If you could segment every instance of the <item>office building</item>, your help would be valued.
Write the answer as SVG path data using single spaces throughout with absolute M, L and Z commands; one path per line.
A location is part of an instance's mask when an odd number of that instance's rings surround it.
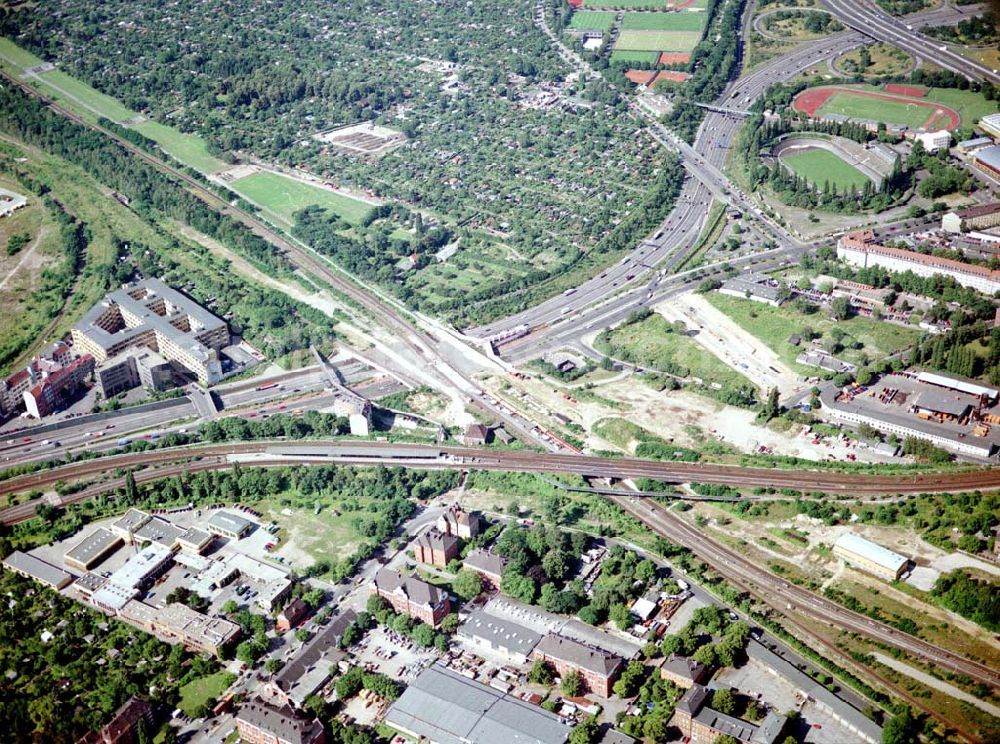
M 961 262 L 956 260 L 881 245 L 875 241 L 872 231 L 866 230 L 845 235 L 838 240 L 837 255 L 847 262 L 858 267 L 879 266 L 891 272 L 902 272 L 909 271 L 919 276 L 928 277 L 940 275 L 952 277 L 958 284 L 992 295 L 1000 290 L 1000 272 L 983 266 Z
M 1000 139 L 1000 113 L 993 113 L 981 118 L 978 123 L 978 128 L 982 130 L 989 135 L 994 138 Z
M 437 528 L 431 528 L 418 536 L 414 542 L 414 549 L 415 557 L 418 562 L 445 568 L 451 560 L 456 559 L 459 554 L 459 541 L 457 537 L 440 532 Z
M 436 527 L 440 532 L 466 540 L 474 538 L 479 534 L 481 521 L 478 514 L 465 511 L 459 504 L 454 503 L 437 519 Z
M 938 131 L 921 133 L 916 135 L 915 139 L 923 144 L 924 148 L 927 152 L 933 153 L 939 150 L 946 149 L 950 146 L 951 136 L 947 130 L 940 130 Z
M 80 350 L 91 355 L 100 364 L 130 349 L 145 348 L 157 353 L 164 359 L 176 363 L 208 386 L 222 379 L 222 367 L 218 352 L 230 343 L 229 331 L 225 322 L 186 297 L 153 277 L 111 293 L 91 309 L 72 330 L 74 345 Z
M 225 619 L 207 616 L 179 603 L 171 603 L 162 609 L 158 609 L 134 599 L 125 604 L 117 614 L 120 618 L 172 644 L 180 643 L 198 652 L 208 653 L 220 657 L 239 638 L 240 632 L 239 626 Z
M 221 510 L 214 513 L 209 519 L 207 523 L 208 530 L 214 534 L 226 537 L 232 540 L 239 540 L 248 534 L 254 525 L 253 522 L 231 512 Z
M 469 552 L 463 562 L 463 566 L 479 574 L 487 588 L 498 589 L 501 583 L 503 569 L 506 564 L 505 558 L 484 549 L 478 548 Z
M 779 282 L 767 276 L 747 272 L 726 280 L 719 289 L 718 293 L 744 299 L 748 299 L 775 307 L 780 306 L 785 300 L 789 294 L 787 288 L 782 288 Z
M 148 349 L 140 347 L 128 349 L 99 365 L 96 370 L 95 378 L 103 397 L 108 398 L 141 385 L 148 390 L 156 391 L 166 389 L 173 380 L 172 368 L 169 362 L 160 355 Z
M 696 684 L 703 684 L 709 676 L 709 670 L 705 665 L 690 658 L 675 654 L 671 654 L 663 663 L 660 668 L 661 676 L 683 689 L 687 689 Z
M 88 354 L 84 354 L 66 365 L 52 371 L 22 394 L 25 411 L 34 418 L 44 418 L 59 410 L 66 405 L 83 385 L 94 369 L 94 358 Z
M 783 716 L 770 711 L 761 722 L 753 723 L 713 710 L 708 704 L 711 698 L 710 691 L 701 685 L 696 684 L 691 686 L 677 703 L 673 720 L 687 741 L 693 744 L 713 744 L 719 737 L 728 736 L 742 744 L 777 744 L 788 719 Z
M 346 631 L 358 619 L 354 610 L 346 610 L 331 620 L 303 645 L 297 654 L 286 663 L 267 685 L 267 693 L 273 700 L 285 705 L 302 706 L 307 698 L 323 687 L 337 671 L 338 664 L 345 656 L 340 645 Z

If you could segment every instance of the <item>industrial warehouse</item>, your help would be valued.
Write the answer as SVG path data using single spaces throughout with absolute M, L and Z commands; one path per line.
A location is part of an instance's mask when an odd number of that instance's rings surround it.
M 826 389 L 821 395 L 824 411 L 834 419 L 853 424 L 867 424 L 882 432 L 902 438 L 913 437 L 926 440 L 950 452 L 978 459 L 987 459 L 995 456 L 1000 444 L 1000 391 L 971 381 L 939 373 L 916 371 L 886 375 L 869 386 L 851 386 L 842 390 Z
M 206 514 L 184 510 L 182 523 L 173 515 L 156 515 L 136 509 L 70 537 L 66 545 L 40 546 L 29 553 L 16 551 L 4 560 L 5 568 L 42 583 L 172 643 L 179 643 L 200 652 L 222 657 L 240 638 L 240 627 L 216 614 L 228 598 L 247 601 L 266 613 L 277 612 L 290 595 L 294 581 L 285 568 L 260 560 L 249 553 L 264 553 L 263 544 L 272 538 L 267 530 L 257 530 L 257 522 L 232 510 L 215 509 Z M 199 612 L 172 598 L 175 592 L 197 594 L 207 602 L 206 612 Z M 251 543 L 245 553 L 240 542 Z

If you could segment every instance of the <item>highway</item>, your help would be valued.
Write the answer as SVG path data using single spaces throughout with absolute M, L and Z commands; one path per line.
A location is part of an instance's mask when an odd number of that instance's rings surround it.
M 495 421 L 502 422 L 509 432 L 528 442 L 553 450 L 575 450 L 570 445 L 545 436 L 544 431 L 522 413 L 493 400 L 468 376 L 451 364 L 439 347 L 441 341 L 411 320 L 412 316 L 394 301 L 390 301 L 379 291 L 348 278 L 330 262 L 305 245 L 285 236 L 242 208 L 225 201 L 198 180 L 103 126 L 89 122 L 5 71 L 0 71 L 0 77 L 26 94 L 38 98 L 54 111 L 82 126 L 96 130 L 136 157 L 172 177 L 218 212 L 231 217 L 273 245 L 298 269 L 319 278 L 332 288 L 363 308 L 373 319 L 391 332 L 413 355 L 413 366 L 402 371 L 404 375 L 416 374 L 434 385 L 484 412 Z
M 971 80 L 1000 83 L 1000 72 L 954 52 L 941 42 L 926 37 L 915 30 L 920 26 L 908 17 L 898 18 L 890 16 L 867 0 L 823 0 L 823 5 L 845 25 L 867 36 L 901 49 L 916 57 Z M 978 13 L 972 7 L 952 9 L 958 18 L 969 18 Z
M 559 295 L 526 310 L 468 331 L 469 337 L 482 340 L 524 325 L 532 330 L 529 336 L 503 344 L 502 354 L 513 362 L 522 362 L 561 346 L 571 345 L 585 351 L 578 341 L 588 334 L 623 320 L 633 310 L 687 290 L 713 271 L 710 266 L 675 274 L 696 244 L 712 197 L 735 203 L 745 214 L 758 216 L 757 222 L 776 241 L 776 250 L 728 261 L 729 266 L 766 271 L 797 260 L 800 255 L 827 241 L 800 243 L 770 222 L 760 219 L 759 210 L 721 172 L 743 120 L 738 116 L 709 112 L 705 117 L 692 148 L 656 122 L 647 120 L 649 133 L 682 157 L 683 164 L 689 175 L 673 210 L 652 235 L 640 243 L 625 259 L 566 294 Z M 869 41 L 865 35 L 856 31 L 843 31 L 798 47 L 763 64 L 732 83 L 714 104 L 723 108 L 742 110 L 752 105 L 772 84 L 793 78 L 805 69 L 840 55 Z M 953 23 L 983 10 L 982 5 L 959 8 L 943 7 L 906 18 L 914 28 Z M 575 55 L 544 28 L 572 64 Z M 649 118 L 648 112 L 634 106 L 637 116 Z M 576 64 L 587 67 L 585 62 L 576 57 Z

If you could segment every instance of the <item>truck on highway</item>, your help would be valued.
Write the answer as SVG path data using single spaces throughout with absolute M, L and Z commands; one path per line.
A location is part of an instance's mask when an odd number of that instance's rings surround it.
M 256 387 L 256 391 L 263 391 L 279 387 L 277 382 L 272 382 L 272 383 L 260 385 Z

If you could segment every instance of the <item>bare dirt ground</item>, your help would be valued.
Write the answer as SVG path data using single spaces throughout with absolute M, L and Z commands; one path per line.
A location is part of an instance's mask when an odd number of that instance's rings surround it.
M 764 392 L 776 386 L 783 397 L 804 391 L 808 386 L 800 379 L 799 375 L 782 362 L 775 352 L 740 327 L 727 316 L 713 306 L 700 294 L 691 292 L 667 300 L 656 306 L 656 310 L 669 321 L 681 320 L 694 332 L 692 338 L 728 366 L 747 377 Z

